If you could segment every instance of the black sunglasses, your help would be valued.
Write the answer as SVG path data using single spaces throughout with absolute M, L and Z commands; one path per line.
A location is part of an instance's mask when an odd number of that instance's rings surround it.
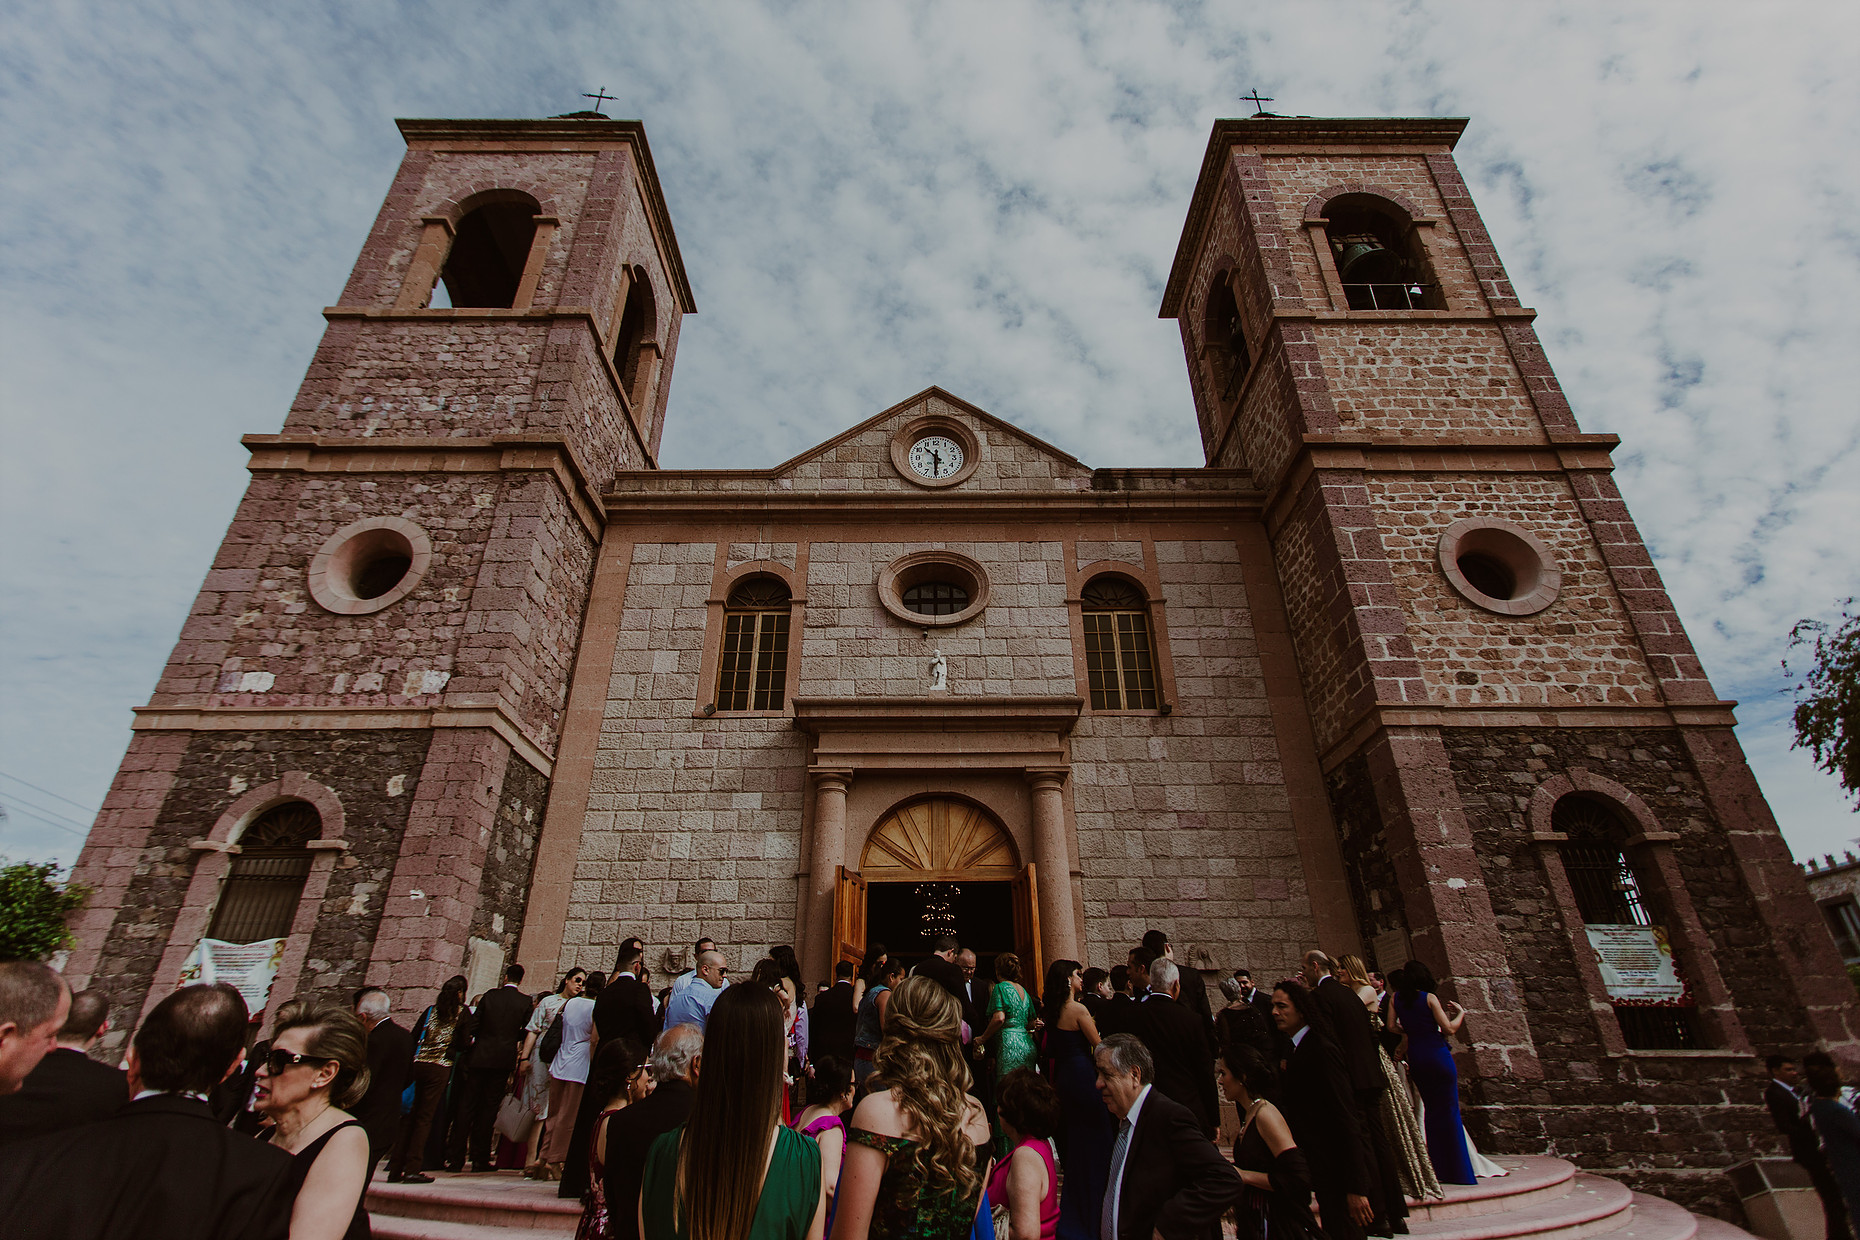
M 333 1062 L 329 1057 L 312 1056 L 274 1049 L 268 1053 L 264 1061 L 266 1067 L 272 1076 L 280 1075 L 286 1068 L 306 1063 L 319 1064 Z

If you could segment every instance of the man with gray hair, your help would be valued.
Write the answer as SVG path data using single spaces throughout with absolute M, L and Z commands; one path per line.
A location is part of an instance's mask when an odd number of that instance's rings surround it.
M 1221 1215 L 1240 1197 L 1243 1184 L 1237 1171 L 1202 1132 L 1200 1123 L 1188 1109 L 1154 1088 L 1155 1064 L 1142 1042 L 1130 1033 L 1108 1035 L 1094 1050 L 1099 1092 L 1118 1125 L 1100 1217 L 1099 1240 L 1208 1240 L 1219 1235 Z
M 31 961 L 0 962 L 0 1097 L 17 1092 L 45 1055 L 54 1047 L 57 1034 L 68 1016 L 71 994 L 62 976 L 45 964 Z
M 691 1109 L 702 1059 L 703 1031 L 694 1024 L 676 1024 L 666 1029 L 655 1041 L 648 1062 L 656 1087 L 649 1096 L 619 1111 L 608 1123 L 604 1189 L 613 1240 L 638 1240 L 638 1211 L 645 1161 L 651 1145 L 659 1136 L 685 1124 Z
M 354 1009 L 367 1031 L 367 1058 L 370 1075 L 370 1088 L 352 1111 L 369 1137 L 369 1179 L 383 1156 L 394 1147 L 402 1120 L 402 1095 L 412 1078 L 415 1044 L 411 1033 L 391 1018 L 391 1001 L 386 992 L 377 987 L 365 987 L 354 993 Z
M 1153 1059 L 1156 1090 L 1188 1108 L 1210 1140 L 1218 1133 L 1219 1105 L 1214 1083 L 1214 1052 L 1206 1024 L 1179 1000 L 1181 985 L 1179 969 L 1174 961 L 1165 957 L 1154 960 L 1149 966 L 1149 993 L 1130 1016 L 1129 1031 L 1141 1041 Z

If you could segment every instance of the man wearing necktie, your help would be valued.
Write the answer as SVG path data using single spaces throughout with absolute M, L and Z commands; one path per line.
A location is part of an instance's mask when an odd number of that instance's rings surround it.
M 1238 1173 L 1206 1137 L 1193 1114 L 1185 1107 L 1153 1089 L 1154 1065 L 1144 1044 L 1131 1034 L 1112 1034 L 1094 1050 L 1099 1092 L 1118 1124 L 1101 1215 L 1100 1240 L 1203 1240 L 1219 1236 L 1221 1214 L 1239 1198 L 1243 1185 Z

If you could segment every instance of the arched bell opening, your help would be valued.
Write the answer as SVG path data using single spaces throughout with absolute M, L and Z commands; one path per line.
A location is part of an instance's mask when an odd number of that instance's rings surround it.
M 1345 194 L 1332 199 L 1325 207 L 1326 230 L 1336 270 L 1351 310 L 1444 309 L 1445 304 L 1414 223 L 1398 206 L 1372 194 Z

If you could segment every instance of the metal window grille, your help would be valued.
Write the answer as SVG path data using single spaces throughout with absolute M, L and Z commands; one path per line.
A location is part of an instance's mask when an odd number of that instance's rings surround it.
M 967 591 L 954 583 L 943 581 L 931 581 L 909 586 L 901 594 L 903 605 L 909 610 L 920 614 L 936 616 L 956 614 L 969 606 L 969 595 Z
M 1345 283 L 1343 287 L 1349 307 L 1355 310 L 1404 310 L 1429 308 L 1428 304 L 1436 284 L 1417 281 L 1402 281 L 1390 283 Z
M 728 597 L 716 702 L 719 710 L 779 710 L 783 708 L 788 650 L 791 596 L 785 584 L 772 577 L 754 577 L 740 584 Z
M 1656 1050 L 1684 1050 L 1701 1049 L 1704 1044 L 1699 1035 L 1696 1011 L 1693 1007 L 1652 1007 L 1617 1005 L 1614 1009 L 1626 1046 L 1631 1049 Z
M 232 860 L 206 937 L 232 942 L 250 942 L 288 936 L 312 861 L 306 843 L 320 832 L 320 819 L 313 807 L 304 802 L 289 802 L 269 810 L 247 828 L 238 841 L 241 851 Z
M 1088 584 L 1082 595 L 1089 691 L 1093 710 L 1156 709 L 1159 703 L 1146 603 L 1136 588 L 1115 579 L 1099 578 Z

